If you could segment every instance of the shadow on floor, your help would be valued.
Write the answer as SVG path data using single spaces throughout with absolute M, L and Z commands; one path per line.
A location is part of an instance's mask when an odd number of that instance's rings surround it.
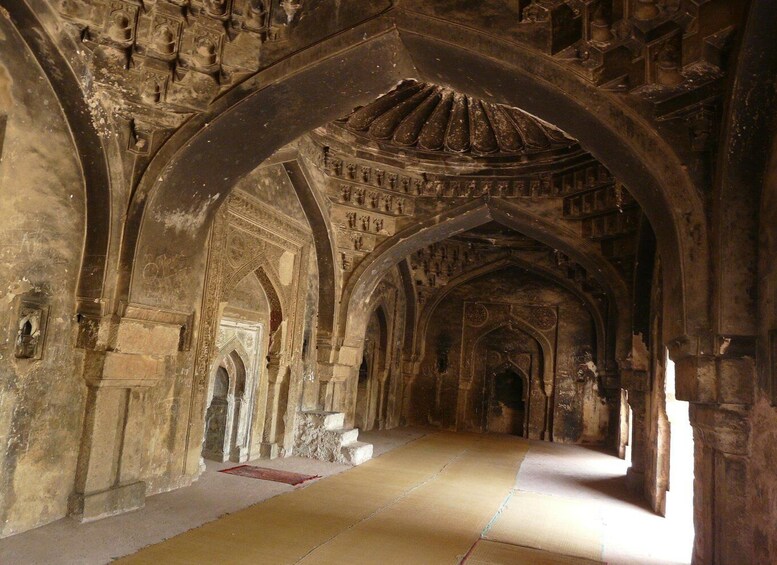
M 626 476 L 614 476 L 594 479 L 584 478 L 575 479 L 573 482 L 583 488 L 591 490 L 617 500 L 628 503 L 648 512 L 653 513 L 647 502 L 639 495 L 631 492 L 626 485 Z

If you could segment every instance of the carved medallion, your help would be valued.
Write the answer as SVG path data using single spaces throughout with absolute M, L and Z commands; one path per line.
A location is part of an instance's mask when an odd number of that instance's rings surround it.
M 234 232 L 229 236 L 228 253 L 228 257 L 230 264 L 236 267 L 242 263 L 245 255 L 247 244 L 244 237 L 240 233 Z
M 556 312 L 553 308 L 547 307 L 535 307 L 531 309 L 531 321 L 534 326 L 542 330 L 549 330 L 555 327 L 557 320 Z
M 467 304 L 465 315 L 467 321 L 471 326 L 478 327 L 482 326 L 488 320 L 488 310 L 483 304 L 476 303 L 472 304 Z

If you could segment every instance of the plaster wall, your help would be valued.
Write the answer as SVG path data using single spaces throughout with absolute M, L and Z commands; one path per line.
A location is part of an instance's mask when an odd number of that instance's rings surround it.
M 76 283 L 84 241 L 84 186 L 74 144 L 57 99 L 44 74 L 14 28 L 0 14 L 0 116 L 7 119 L 4 138 L 0 128 L 0 290 L 0 446 L 0 538 L 65 516 L 73 488 L 86 388 L 80 374 L 80 355 L 74 348 L 74 322 Z M 48 310 L 39 359 L 17 359 L 15 353 L 20 299 L 31 298 Z
M 759 261 L 758 300 L 760 313 L 757 358 L 757 370 L 758 384 L 755 388 L 755 401 L 751 411 L 751 424 L 748 504 L 749 515 L 752 534 L 753 562 L 777 562 L 777 530 L 774 526 L 777 521 L 777 412 L 777 336 L 774 331 L 777 326 L 777 265 L 774 260 L 777 251 L 777 142 L 772 145 L 771 160 L 763 188 L 759 239 L 760 246 Z

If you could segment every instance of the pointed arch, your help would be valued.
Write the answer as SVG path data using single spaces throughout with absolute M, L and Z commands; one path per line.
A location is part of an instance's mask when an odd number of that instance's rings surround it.
M 472 33 L 464 26 L 394 10 L 297 53 L 253 77 L 219 99 L 203 115 L 193 119 L 171 137 L 148 168 L 130 208 L 122 260 L 123 294 L 140 303 L 159 301 L 149 291 L 155 283 L 131 268 L 146 257 L 165 256 L 175 250 L 191 250 L 180 259 L 179 272 L 202 263 L 205 234 L 214 214 L 236 180 L 253 169 L 277 149 L 303 133 L 332 120 L 389 90 L 399 79 L 412 78 L 439 83 L 483 99 L 519 107 L 563 129 L 575 138 L 629 188 L 657 231 L 660 252 L 666 264 L 665 286 L 674 303 L 666 322 L 670 337 L 696 333 L 708 325 L 708 293 L 696 290 L 706 288 L 708 273 L 707 224 L 702 200 L 679 156 L 638 114 L 615 95 L 601 91 L 550 58 L 528 48 L 495 37 Z M 178 307 L 190 308 L 201 289 L 190 284 L 174 297 Z M 164 220 L 171 217 L 192 218 L 184 227 Z M 191 166 L 207 157 L 209 167 Z M 213 154 L 212 147 L 229 148 Z

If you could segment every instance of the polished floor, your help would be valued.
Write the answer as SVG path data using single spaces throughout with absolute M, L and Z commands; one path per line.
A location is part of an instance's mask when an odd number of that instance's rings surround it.
M 323 475 L 322 479 L 298 488 L 215 472 L 214 465 L 195 486 L 150 498 L 146 509 L 82 526 L 68 519 L 0 541 L 0 564 L 106 563 L 122 555 L 121 563 L 187 564 L 202 563 L 350 563 L 587 564 L 601 562 L 631 564 L 689 563 L 688 526 L 654 516 L 623 489 L 624 461 L 585 447 L 532 442 L 507 436 L 459 434 L 408 428 L 364 435 L 375 444 L 380 456 L 355 469 L 294 458 L 270 462 L 277 467 Z

